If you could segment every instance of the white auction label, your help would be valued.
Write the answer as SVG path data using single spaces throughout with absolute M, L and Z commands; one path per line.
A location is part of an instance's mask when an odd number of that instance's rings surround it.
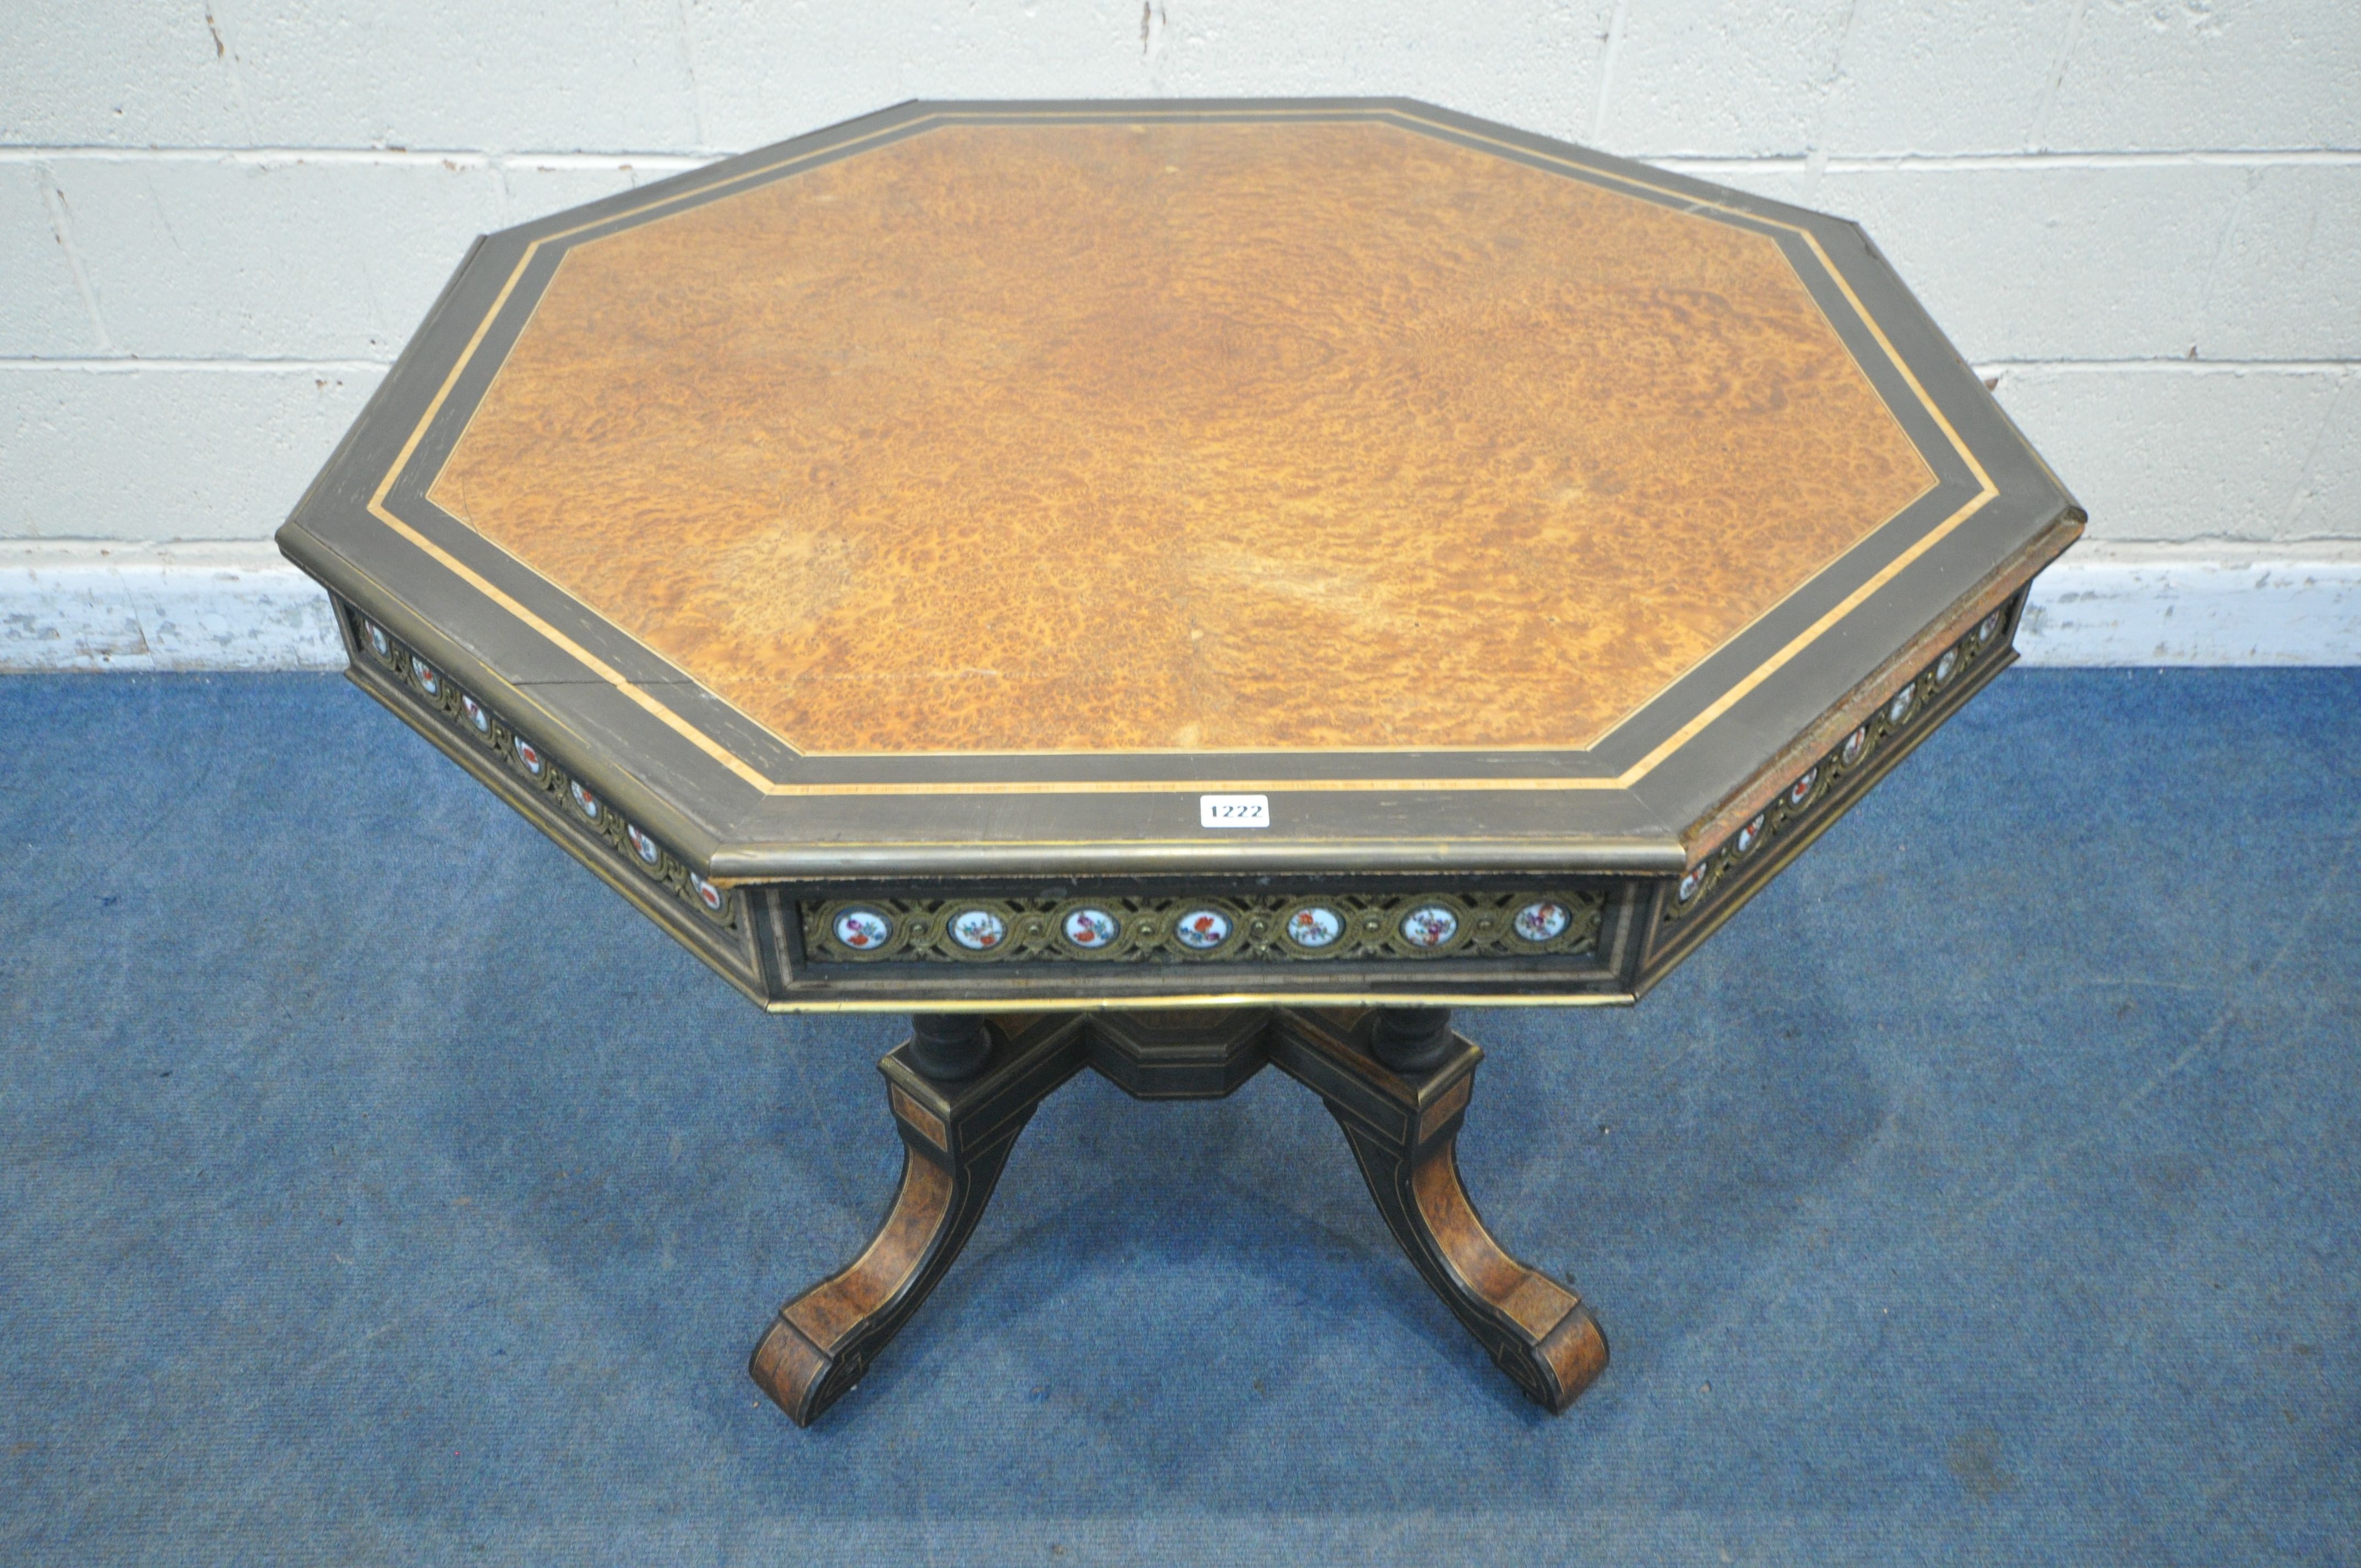
M 1264 795 L 1201 795 L 1201 826 L 1209 828 L 1266 828 L 1271 824 L 1268 796 Z

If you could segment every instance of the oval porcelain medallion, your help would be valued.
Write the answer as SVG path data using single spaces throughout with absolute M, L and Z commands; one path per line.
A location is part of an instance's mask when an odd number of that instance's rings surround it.
M 1198 908 L 1183 914 L 1174 924 L 1173 936 L 1183 945 L 1194 950 L 1203 951 L 1217 948 L 1229 938 L 1233 927 L 1229 917 L 1219 911 L 1208 908 Z
M 1553 940 L 1565 931 L 1571 920 L 1570 911 L 1563 905 L 1553 901 L 1544 900 L 1528 904 L 1518 910 L 1512 918 L 1511 928 L 1521 940 L 1532 943 Z
M 949 933 L 955 943 L 971 951 L 983 952 L 996 949 L 1006 938 L 1005 923 L 990 910 L 971 907 L 954 916 L 948 926 Z
M 1107 947 L 1120 933 L 1120 925 L 1109 912 L 1093 907 L 1082 907 L 1068 911 L 1061 923 L 1061 931 L 1065 940 L 1076 948 L 1087 950 L 1096 950 Z
M 840 945 L 852 951 L 870 951 L 881 947 L 891 938 L 891 925 L 884 916 L 875 910 L 865 908 L 853 908 L 839 913 L 833 923 L 833 933 Z
M 1437 905 L 1417 906 L 1404 915 L 1400 924 L 1401 936 L 1414 947 L 1429 949 L 1436 948 L 1447 943 L 1456 935 L 1459 924 L 1457 916 L 1449 908 Z
M 1336 942 L 1343 934 L 1345 922 L 1337 912 L 1322 905 L 1308 905 L 1295 910 L 1286 918 L 1285 934 L 1290 941 L 1302 948 L 1314 950 L 1326 948 Z

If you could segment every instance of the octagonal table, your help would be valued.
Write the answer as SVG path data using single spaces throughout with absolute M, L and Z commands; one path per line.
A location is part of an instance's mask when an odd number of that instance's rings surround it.
M 848 1268 L 784 1307 L 755 1352 L 753 1376 L 802 1423 L 848 1389 L 952 1262 L 1033 1107 L 1085 1065 L 1143 1097 L 1221 1096 L 1270 1062 L 1323 1097 L 1411 1261 L 1521 1388 L 1560 1410 L 1604 1367 L 1606 1343 L 1573 1289 L 1517 1262 L 1486 1232 L 1458 1179 L 1454 1150 L 1481 1051 L 1449 1026 L 1449 1007 L 1633 1002 L 2010 660 L 2026 584 L 2079 533 L 2082 515 L 1854 225 L 1406 101 L 1247 103 L 909 104 L 481 239 L 279 538 L 334 597 L 354 679 L 758 1003 L 775 1010 L 907 1010 L 914 1035 L 882 1063 L 906 1169 L 879 1235 Z

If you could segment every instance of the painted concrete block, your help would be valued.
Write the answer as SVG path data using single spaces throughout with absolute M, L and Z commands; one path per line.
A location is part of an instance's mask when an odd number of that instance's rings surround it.
M 181 0 L 104 0 L 80 4 L 16 3 L 0 7 L 0 144 L 55 148 L 97 146 L 214 146 L 249 140 L 255 129 L 241 113 L 234 79 L 208 8 Z
M 912 98 L 1124 96 L 1208 89 L 1173 84 L 1181 60 L 1228 62 L 1240 54 L 1263 54 L 1246 40 L 1268 36 L 1270 24 L 1166 2 L 1165 16 L 1180 11 L 1178 27 L 1128 0 L 1035 8 L 996 0 L 972 6 L 933 6 L 917 0 L 879 0 L 861 7 L 778 6 L 750 0 L 717 0 L 686 11 L 687 49 L 695 63 L 702 135 L 719 147 L 760 146 Z
M 2085 8 L 2038 145 L 2058 149 L 2233 149 L 2361 147 L 2361 10 L 2347 0 L 2239 0 L 2235 5 L 2193 0 L 2093 0 Z
M 1733 157 L 1799 156 L 1813 147 L 1827 92 L 1836 71 L 1844 33 L 1845 5 L 1825 0 L 1630 0 L 1617 41 L 1598 134 L 1598 146 L 1631 156 L 1679 154 Z
M 530 0 L 488 6 L 470 0 L 421 0 L 406 5 L 269 5 L 222 0 L 229 50 L 257 138 L 265 145 L 550 150 L 691 149 L 701 144 L 679 7 L 614 0 Z
M 149 357 L 251 357 L 286 359 L 390 359 L 408 336 L 476 235 L 597 199 L 698 163 L 695 159 L 570 159 L 497 163 L 425 159 L 128 159 L 108 156 L 52 160 L 78 247 L 115 350 Z M 48 312 L 49 336 L 20 333 L 21 347 L 0 351 L 54 356 L 93 353 L 92 330 L 68 271 L 65 281 L 81 325 Z
M 2333 164 L 2284 164 L 2243 170 L 2246 184 L 2222 246 L 2210 264 L 2204 313 L 2193 335 L 2201 358 L 2361 360 L 2361 160 Z
M 502 192 L 501 226 L 522 224 L 571 207 L 600 199 L 697 165 L 705 160 L 692 158 L 658 158 L 632 163 L 604 159 L 594 162 L 587 159 L 561 162 L 503 160 L 496 171 Z
M 2337 539 L 2361 541 L 2361 367 L 2346 367 L 2339 378 L 2338 389 L 2320 433 L 2297 476 L 2295 494 L 2289 507 L 2283 536 L 2307 540 Z
M 2361 536 L 2361 373 L 2351 371 L 2191 369 L 2164 367 L 2009 368 L 1999 376 L 1999 400 L 2092 514 L 2090 536 L 2096 541 L 2283 541 Z
M 1818 175 L 1792 162 L 1764 167 L 1686 159 L 1675 167 L 1759 193 L 1858 220 L 1964 354 L 1973 361 L 2159 358 L 2329 360 L 2361 355 L 2361 163 L 2257 166 L 2193 163 L 1836 166 Z
M 1049 8 L 1002 3 L 951 9 L 905 1 L 837 9 L 725 3 L 694 5 L 686 13 L 706 137 L 720 146 L 757 146 L 914 97 L 1106 97 L 1400 94 L 1417 96 L 1577 140 L 1589 134 L 1597 66 L 1605 49 L 1614 0 L 1506 6 L 1380 8 L 1333 0 L 1274 6 L 1244 0 L 1170 0 L 1147 6 L 1125 0 Z
M 1411 92 L 1569 135 L 1589 127 L 1616 150 L 1722 156 L 2079 149 L 2353 147 L 2361 137 L 2361 13 L 2343 0 L 2248 0 L 2234 7 L 2179 0 L 2006 0 L 1971 5 L 1931 0 L 1633 0 L 1453 8 L 1320 1 L 1279 7 L 1234 0 L 1105 0 L 1049 8 L 1003 0 L 950 8 L 907 0 L 823 8 L 719 0 L 670 6 L 541 0 L 489 7 L 451 0 L 401 5 L 107 0 L 102 5 L 9 6 L 0 17 L 0 140 L 32 146 L 310 147 L 688 152 L 750 146 L 912 96 Z M 1594 115 L 1598 61 L 1615 58 L 1606 117 Z
M 2031 146 L 2073 28 L 2080 0 L 1860 0 L 1851 9 L 1810 142 L 1831 156 L 1942 155 L 2022 152 Z
M 2094 168 L 1883 169 L 1828 173 L 1812 203 L 1859 220 L 1960 348 L 1971 360 L 2180 356 L 2190 349 L 2204 313 L 2213 262 L 2246 185 L 2245 170 L 2183 165 Z
M 0 539 L 258 540 L 273 531 L 316 474 L 381 377 L 375 367 L 179 368 L 127 366 L 95 370 L 0 367 Z
M 1417 98 L 1565 139 L 1587 141 L 1594 131 L 1597 86 L 1612 33 L 1615 0 L 1567 0 L 1567 4 L 1378 8 L 1345 0 L 1274 6 L 1249 0 L 1156 6 L 1146 48 L 1126 37 L 1120 54 L 1137 57 L 1137 93 L 1188 96 L 1395 94 Z M 1109 18 L 1117 30 L 1137 12 L 1115 6 Z
M 124 146 L 566 150 L 693 149 L 699 144 L 679 9 L 620 0 L 483 5 L 451 0 L 397 5 L 332 3 L 285 6 L 260 0 L 104 0 L 103 4 L 14 5 L 0 9 L 0 138 L 41 147 Z
M 2254 0 L 2231 6 L 2195 0 L 1990 0 L 1971 5 L 1945 0 L 1860 0 L 1850 11 L 1813 145 L 1832 156 L 2078 151 L 2190 151 L 2356 146 L 2361 132 L 2361 11 L 2342 0 Z
M 403 344 L 477 234 L 502 225 L 503 191 L 500 174 L 483 163 L 238 160 L 227 159 L 127 159 L 102 158 L 56 161 L 51 173 L 71 207 L 74 238 L 109 335 L 119 350 L 142 356 L 387 359 Z
M 102 347 L 77 284 L 44 191 L 44 173 L 37 164 L 0 162 L 0 356 L 96 354 Z

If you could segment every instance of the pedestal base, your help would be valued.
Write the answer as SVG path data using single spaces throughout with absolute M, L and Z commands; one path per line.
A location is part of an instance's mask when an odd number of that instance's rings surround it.
M 850 1266 L 785 1304 L 753 1354 L 751 1375 L 798 1425 L 807 1425 L 852 1386 L 941 1278 L 981 1216 L 1014 1143 L 1041 1100 L 1087 1065 L 1138 1098 L 1222 1098 L 1269 1063 L 1320 1094 L 1343 1130 L 1382 1215 L 1422 1276 L 1521 1389 L 1554 1413 L 1564 1410 L 1605 1367 L 1608 1351 L 1599 1329 L 1574 1290 L 1512 1258 L 1484 1228 L 1458 1178 L 1455 1146 L 1483 1053 L 1441 1018 L 1292 1010 L 1002 1016 L 983 1021 L 990 1047 L 954 1058 L 971 1075 L 951 1082 L 918 1070 L 926 1039 L 908 1041 L 880 1061 L 906 1156 L 900 1188 L 880 1232 Z

